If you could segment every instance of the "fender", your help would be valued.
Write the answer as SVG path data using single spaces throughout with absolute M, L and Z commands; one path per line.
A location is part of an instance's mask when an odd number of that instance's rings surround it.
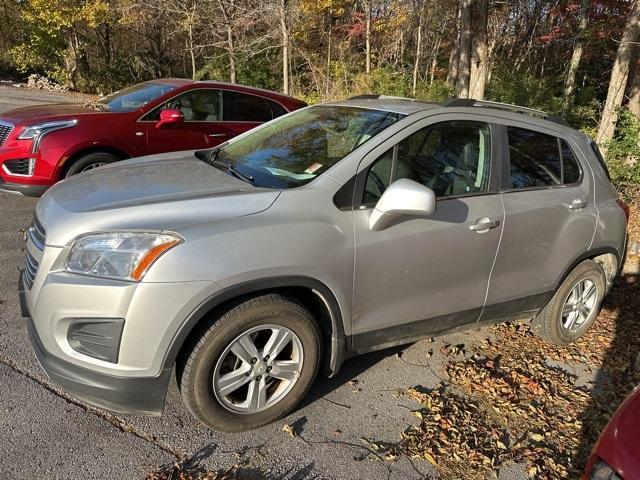
M 622 262 L 620 262 L 619 253 L 614 247 L 606 246 L 596 248 L 587 250 L 573 260 L 565 270 L 555 285 L 553 290 L 554 294 L 560 286 L 575 267 L 584 260 L 605 254 L 613 254 L 618 262 L 618 275 L 622 266 Z
M 329 378 L 336 374 L 345 358 L 346 344 L 342 314 L 336 298 L 330 289 L 323 283 L 313 278 L 300 276 L 283 276 L 249 281 L 225 288 L 217 292 L 205 300 L 189 315 L 172 340 L 163 362 L 163 371 L 171 370 L 176 361 L 181 350 L 190 334 L 207 314 L 224 303 L 240 296 L 263 291 L 287 287 L 291 288 L 302 287 L 310 289 L 323 303 L 328 310 L 331 324 L 331 332 L 329 340 L 329 344 L 323 346 L 323 371 Z
M 74 145 L 64 154 L 56 165 L 53 177 L 55 181 L 61 180 L 60 175 L 69 160 L 82 154 L 100 151 L 108 152 L 123 158 L 123 159 L 132 158 L 132 155 L 122 148 L 118 147 L 106 142 L 97 141 L 95 142 L 82 142 L 84 143 Z

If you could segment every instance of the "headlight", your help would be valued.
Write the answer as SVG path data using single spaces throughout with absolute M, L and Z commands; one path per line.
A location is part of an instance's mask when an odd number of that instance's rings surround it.
M 622 478 L 618 475 L 615 472 L 610 466 L 600 459 L 593 468 L 591 472 L 590 479 L 593 480 L 622 480 Z
M 36 152 L 41 140 L 45 135 L 54 131 L 75 126 L 77 124 L 77 120 L 73 120 L 45 122 L 29 126 L 22 131 L 18 137 L 21 140 L 26 140 L 30 139 L 33 140 L 32 152 Z
M 66 260 L 65 271 L 100 277 L 125 280 L 138 282 L 142 279 L 150 266 L 162 255 L 176 245 L 182 242 L 181 238 L 174 234 L 161 233 L 112 232 L 112 233 L 91 234 L 79 237 L 73 242 Z

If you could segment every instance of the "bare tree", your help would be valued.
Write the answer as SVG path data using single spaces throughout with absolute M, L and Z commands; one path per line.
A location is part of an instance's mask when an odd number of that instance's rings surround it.
M 638 55 L 634 64 L 633 70 L 633 74 L 630 87 L 628 96 L 629 96 L 628 108 L 630 112 L 639 117 L 640 117 L 640 55 Z
M 412 79 L 412 96 L 415 97 L 417 88 L 418 75 L 420 63 L 422 58 L 423 26 L 425 8 L 425 2 L 421 0 L 416 1 L 416 7 L 419 11 L 418 18 L 418 23 L 416 35 L 416 46 Z
M 487 35 L 488 13 L 488 0 L 476 0 L 473 9 L 473 26 L 472 53 L 470 70 L 469 93 L 469 97 L 481 100 L 484 99 L 485 89 L 487 80 L 489 63 L 488 54 L 488 40 Z
M 371 74 L 371 34 L 372 0 L 363 0 L 364 7 L 365 13 L 365 70 L 366 74 Z
M 460 11 L 460 22 L 459 69 L 457 81 L 456 92 L 457 96 L 461 98 L 468 98 L 469 93 L 471 62 L 471 11 L 474 0 L 461 0 Z
M 563 111 L 567 112 L 573 103 L 575 85 L 577 72 L 579 67 L 584 47 L 584 38 L 588 22 L 591 0 L 582 0 L 581 4 L 579 25 L 572 55 L 567 72 L 564 85 L 563 102 Z
M 456 37 L 450 52 L 448 73 L 446 81 L 451 87 L 455 87 L 457 83 L 459 71 L 460 49 L 461 19 L 461 2 L 459 1 L 456 13 Z
M 289 76 L 290 62 L 289 58 L 290 44 L 290 34 L 287 20 L 288 18 L 288 0 L 280 0 L 280 11 L 279 11 L 282 42 L 282 54 L 283 88 L 283 93 L 288 95 L 290 92 L 290 83 Z
M 634 0 L 630 10 L 612 69 L 606 101 L 601 118 L 596 139 L 600 146 L 606 148 L 605 144 L 613 138 L 618 117 L 618 109 L 622 103 L 629 74 L 629 69 L 632 58 L 634 58 L 634 51 L 635 43 L 639 36 L 640 32 L 640 0 Z

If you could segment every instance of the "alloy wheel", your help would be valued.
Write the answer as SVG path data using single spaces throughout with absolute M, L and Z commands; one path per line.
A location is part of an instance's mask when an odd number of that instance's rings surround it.
M 291 329 L 278 325 L 263 325 L 248 330 L 237 337 L 226 347 L 216 364 L 213 376 L 213 388 L 216 398 L 224 408 L 236 413 L 252 414 L 268 409 L 284 398 L 297 382 L 303 366 L 303 348 L 299 338 Z
M 566 331 L 572 333 L 577 330 L 588 321 L 595 309 L 598 296 L 597 287 L 593 280 L 585 279 L 578 282 L 573 288 L 566 299 L 562 311 L 562 328 Z

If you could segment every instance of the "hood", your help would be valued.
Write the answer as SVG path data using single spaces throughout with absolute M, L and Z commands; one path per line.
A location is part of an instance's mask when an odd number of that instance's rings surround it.
M 15 125 L 27 123 L 32 123 L 36 121 L 45 121 L 65 119 L 82 115 L 92 114 L 105 115 L 114 115 L 118 113 L 106 111 L 101 111 L 91 107 L 78 104 L 70 104 L 50 104 L 26 107 L 19 108 L 3 112 L 0 118 L 10 122 Z
M 79 234 L 108 230 L 179 230 L 188 226 L 217 221 L 253 214 L 268 209 L 281 193 L 277 190 L 257 188 L 199 160 L 190 151 L 143 157 L 122 162 L 77 175 L 57 184 L 46 192 L 36 207 L 36 214 L 46 230 L 47 245 L 64 246 Z

